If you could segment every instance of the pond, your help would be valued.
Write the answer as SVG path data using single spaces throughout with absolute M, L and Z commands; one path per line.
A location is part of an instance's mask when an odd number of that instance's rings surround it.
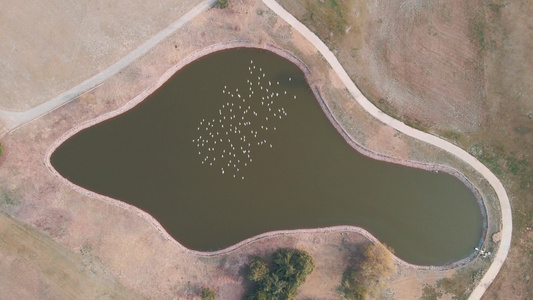
M 51 163 L 58 172 L 70 181 L 89 190 L 129 203 L 151 214 L 175 239 L 188 248 L 204 251 L 221 249 L 258 234 L 274 230 L 323 227 L 337 225 L 352 225 L 362 227 L 393 248 L 400 258 L 415 264 L 440 265 L 469 256 L 480 241 L 483 221 L 481 211 L 471 190 L 456 178 L 446 174 L 429 172 L 374 160 L 360 154 L 347 144 L 322 111 L 299 68 L 278 55 L 262 50 L 242 48 L 217 52 L 195 61 L 178 72 L 161 87 L 137 106 L 123 114 L 81 131 L 67 140 L 52 154 Z

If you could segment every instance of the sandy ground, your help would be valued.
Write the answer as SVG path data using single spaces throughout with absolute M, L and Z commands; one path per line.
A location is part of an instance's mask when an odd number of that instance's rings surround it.
M 424 162 L 438 162 L 460 170 L 469 178 L 487 200 L 489 223 L 488 236 L 499 230 L 497 222 L 490 221 L 499 208 L 495 196 L 483 178 L 468 166 L 434 147 L 409 138 L 404 134 L 383 129 L 383 124 L 373 118 L 354 102 L 345 89 L 338 89 L 324 74 L 329 74 L 329 68 L 321 57 L 309 49 L 313 47 L 258 1 L 238 1 L 227 10 L 214 9 L 202 14 L 153 49 L 147 54 L 99 87 L 48 115 L 2 138 L 7 152 L 0 162 L 1 191 L 0 208 L 17 220 L 37 228 L 40 235 L 51 237 L 58 245 L 76 253 L 86 253 L 101 262 L 103 270 L 125 287 L 142 296 L 155 299 L 198 298 L 199 291 L 206 286 L 216 289 L 222 299 L 235 299 L 244 292 L 243 279 L 243 267 L 254 253 L 267 253 L 280 246 L 301 248 L 310 251 L 317 262 L 317 269 L 299 291 L 303 298 L 324 299 L 339 298 L 336 290 L 351 247 L 345 246 L 366 241 L 362 236 L 352 233 L 294 234 L 263 239 L 226 254 L 208 257 L 189 254 L 159 233 L 158 229 L 140 215 L 112 204 L 85 196 L 73 190 L 50 172 L 45 165 L 46 153 L 53 143 L 73 127 L 103 114 L 119 108 L 156 82 L 164 72 L 195 51 L 216 43 L 239 40 L 247 40 L 256 45 L 272 44 L 294 53 L 310 68 L 311 82 L 315 84 L 335 117 L 353 139 L 374 151 Z M 385 296 L 390 298 L 404 294 L 413 289 L 421 289 L 421 283 L 431 283 L 457 271 L 418 270 L 408 268 L 399 270 Z M 35 290 L 30 281 L 23 278 L 15 278 L 1 288 L 8 294 L 15 293 L 12 289 L 22 285 Z M 460 269 L 484 270 L 488 264 L 477 259 Z M 396 136 L 393 147 L 388 139 L 374 136 Z M 394 283 L 402 280 L 411 282 L 410 286 Z M 1 259 L 0 266 L 6 268 L 5 261 Z M 495 247 L 489 240 L 486 246 Z

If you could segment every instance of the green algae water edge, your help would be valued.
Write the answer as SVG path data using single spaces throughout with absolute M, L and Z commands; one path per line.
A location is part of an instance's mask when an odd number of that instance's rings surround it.
M 51 163 L 60 174 L 70 181 L 89 190 L 129 203 L 151 214 L 180 243 L 193 250 L 210 251 L 225 248 L 249 237 L 273 230 L 312 228 L 340 225 L 352 225 L 362 227 L 393 248 L 399 257 L 411 263 L 425 265 L 441 265 L 467 257 L 478 244 L 481 238 L 483 219 L 480 208 L 472 192 L 458 179 L 447 174 L 430 172 L 373 160 L 358 153 L 345 142 L 323 113 L 299 68 L 285 59 L 266 51 L 254 49 L 233 49 L 214 53 L 195 61 L 178 72 L 156 91 L 137 106 L 123 114 L 81 131 L 64 142 L 51 156 Z

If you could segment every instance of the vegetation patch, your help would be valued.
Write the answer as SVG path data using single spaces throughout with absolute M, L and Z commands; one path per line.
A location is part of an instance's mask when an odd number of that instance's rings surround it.
M 438 289 L 435 287 L 425 284 L 423 288 L 423 293 L 420 299 L 423 300 L 435 300 L 440 299 L 443 295 L 442 291 L 439 289 Z
M 532 163 L 524 155 L 518 156 L 513 152 L 507 153 L 502 145 L 499 145 L 495 147 L 491 147 L 483 144 L 476 144 L 469 149 L 470 153 L 475 156 L 484 164 L 488 167 L 500 178 L 512 176 L 516 178 L 520 188 L 525 189 L 529 187 L 533 184 L 533 170 Z
M 289 249 L 278 249 L 272 256 L 272 263 L 270 267 L 262 258 L 257 256 L 253 258 L 249 266 L 247 278 L 256 284 L 252 290 L 246 295 L 246 299 L 252 300 L 267 299 L 277 299 L 281 300 L 288 299 L 294 299 L 297 294 L 298 287 L 305 282 L 306 277 L 314 270 L 315 265 L 313 259 L 306 251 Z
M 324 1 L 309 1 L 305 4 L 307 13 L 303 16 L 303 22 L 327 44 L 330 40 L 332 36 L 344 33 L 348 24 L 346 14 L 350 11 L 345 1 L 331 0 L 326 0 Z
M 458 144 L 459 141 L 461 136 L 460 133 L 450 130 L 442 132 L 444 136 L 447 140 L 451 140 Z
M 485 35 L 486 31 L 486 23 L 485 19 L 484 14 L 480 13 L 476 13 L 469 19 L 468 30 L 468 37 L 471 43 L 475 44 L 479 49 L 481 51 L 485 49 L 486 43 Z
M 439 299 L 445 294 L 452 295 L 452 299 L 456 300 L 461 299 L 467 299 L 471 292 L 476 282 L 477 282 L 482 278 L 483 274 L 482 269 L 475 269 L 461 272 L 452 277 L 439 280 L 434 286 L 424 285 L 421 300 L 433 300 Z
M 227 8 L 229 5 L 229 0 L 218 0 L 217 5 L 219 6 L 217 7 L 223 8 Z
M 396 107 L 393 106 L 388 99 L 383 98 L 379 98 L 377 102 L 379 103 L 377 104 L 376 105 L 375 101 L 369 100 L 375 105 L 378 107 L 384 112 L 389 115 L 393 116 L 397 116 L 400 114 L 399 113 Z M 370 98 L 366 97 L 368 98 L 366 99 L 372 99 Z
M 396 272 L 396 267 L 391 253 L 384 244 L 367 244 L 360 247 L 354 254 L 347 268 L 344 272 L 342 280 L 339 289 L 343 294 L 346 299 L 355 299 L 359 300 L 366 299 L 367 296 L 376 296 L 377 292 L 382 289 L 386 280 Z
M 19 198 L 18 191 L 15 189 L 11 190 L 13 189 L 2 188 L 4 189 L 0 189 L 0 210 L 4 210 L 4 212 L 11 211 L 9 210 L 19 204 Z
M 201 293 L 201 299 L 204 300 L 214 300 L 216 296 L 216 292 L 213 290 L 208 288 L 204 288 Z

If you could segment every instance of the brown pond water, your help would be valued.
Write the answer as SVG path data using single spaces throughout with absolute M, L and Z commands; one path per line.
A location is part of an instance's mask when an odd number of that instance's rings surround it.
M 67 140 L 52 154 L 51 161 L 56 170 L 73 183 L 93 191 L 134 205 L 155 217 L 170 234 L 186 247 L 197 250 L 215 250 L 227 247 L 249 237 L 273 230 L 322 227 L 336 225 L 353 225 L 362 227 L 393 248 L 399 257 L 411 263 L 429 265 L 445 264 L 468 256 L 480 241 L 483 221 L 480 209 L 472 192 L 459 180 L 447 174 L 438 174 L 378 161 L 362 156 L 347 144 L 325 116 L 298 67 L 271 52 L 252 49 L 233 49 L 212 54 L 192 63 L 177 73 L 167 82 L 139 105 L 125 113 L 84 130 Z

